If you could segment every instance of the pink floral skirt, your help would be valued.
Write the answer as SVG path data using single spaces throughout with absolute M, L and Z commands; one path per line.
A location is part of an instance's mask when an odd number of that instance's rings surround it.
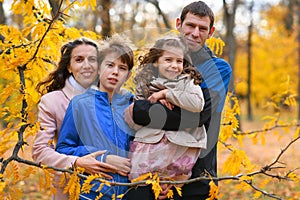
M 172 143 L 164 136 L 160 142 L 154 144 L 150 144 L 133 141 L 130 146 L 130 150 L 129 157 L 131 160 L 132 167 L 129 175 L 129 179 L 131 180 L 136 178 L 143 174 L 150 172 L 153 173 L 158 173 L 161 179 L 171 179 L 176 181 L 181 180 L 186 180 L 190 178 L 192 172 L 191 171 L 200 153 L 201 149 L 182 146 Z

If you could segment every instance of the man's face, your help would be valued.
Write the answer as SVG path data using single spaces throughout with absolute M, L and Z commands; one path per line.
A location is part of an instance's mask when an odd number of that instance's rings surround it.
M 190 13 L 187 13 L 186 17 L 185 17 L 184 21 L 181 21 L 178 17 L 176 20 L 176 27 L 179 32 L 183 35 L 184 35 L 191 51 L 196 51 L 200 49 L 205 43 L 207 39 L 211 37 L 215 29 L 213 26 L 210 30 L 210 20 L 208 16 L 201 17 L 201 16 Z

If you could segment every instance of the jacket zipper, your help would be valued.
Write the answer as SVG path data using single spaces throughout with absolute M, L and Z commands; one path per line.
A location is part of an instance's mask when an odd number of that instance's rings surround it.
M 114 128 L 113 126 L 114 134 L 113 132 L 114 136 L 115 144 L 116 151 L 116 155 L 120 156 L 119 155 L 118 148 L 118 142 L 116 132 L 116 123 L 114 115 L 114 114 L 113 99 L 111 105 L 110 103 L 112 115 L 113 124 Z M 119 193 L 119 188 L 120 187 L 116 186 L 116 195 L 120 194 Z M 118 182 L 121 180 L 119 180 L 119 176 L 116 172 L 116 179 L 118 179 L 114 181 Z

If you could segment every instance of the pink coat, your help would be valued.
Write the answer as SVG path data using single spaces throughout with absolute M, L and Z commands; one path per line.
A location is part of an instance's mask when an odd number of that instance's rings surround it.
M 59 168 L 64 168 L 71 167 L 77 158 L 76 156 L 69 156 L 59 153 L 55 151 L 55 146 L 61 126 L 62 122 L 64 118 L 65 112 L 70 101 L 74 96 L 80 94 L 81 92 L 73 87 L 67 78 L 65 85 L 65 87 L 61 90 L 51 92 L 43 95 L 38 106 L 39 109 L 38 120 L 40 122 L 41 130 L 37 133 L 32 149 L 32 156 L 33 160 L 49 166 L 53 166 Z M 68 196 L 62 193 L 63 190 L 61 188 L 57 188 L 57 192 L 54 196 L 54 199 L 67 200 Z

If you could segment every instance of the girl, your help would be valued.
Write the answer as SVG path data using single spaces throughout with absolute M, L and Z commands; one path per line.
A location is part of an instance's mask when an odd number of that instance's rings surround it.
M 130 169 L 130 160 L 128 159 L 129 141 L 132 131 L 127 125 L 123 118 L 124 109 L 133 101 L 133 96 L 129 91 L 120 88 L 130 76 L 134 61 L 133 51 L 122 41 L 117 36 L 112 39 L 105 41 L 100 50 L 99 86 L 93 86 L 83 94 L 77 96 L 72 99 L 67 109 L 58 140 L 56 150 L 60 153 L 77 156 L 84 156 L 90 153 L 96 152 L 100 150 L 106 150 L 105 154 L 98 156 L 97 160 L 106 163 L 110 163 L 117 167 L 116 173 L 108 173 L 113 179 L 112 181 L 128 183 L 128 173 Z M 91 190 L 88 194 L 80 194 L 80 199 L 94 199 L 101 197 L 102 200 L 110 200 L 117 196 L 126 192 L 127 187 L 123 186 L 111 186 L 104 185 L 98 192 L 99 186 L 99 182 L 93 182 L 93 186 Z
M 147 99 L 152 103 L 159 101 L 170 108 L 174 105 L 181 107 L 183 109 L 194 112 L 199 112 L 203 109 L 204 103 L 203 93 L 199 85 L 202 81 L 201 76 L 191 64 L 190 58 L 187 53 L 187 49 L 184 42 L 179 38 L 163 38 L 158 40 L 145 56 L 141 58 L 140 70 L 134 80 L 137 85 L 135 97 L 136 100 Z M 156 173 L 164 180 L 169 179 L 178 181 L 190 179 L 191 171 L 199 155 L 202 148 L 206 148 L 206 132 L 204 126 L 193 129 L 187 129 L 179 131 L 167 131 L 143 127 L 136 132 L 134 140 L 130 146 L 130 156 L 132 167 L 128 178 L 132 180 L 140 176 L 149 172 Z M 141 197 L 144 199 L 154 199 L 155 197 L 151 191 L 146 192 L 145 188 L 140 189 L 142 191 L 139 197 L 139 188 L 130 190 L 128 199 L 137 199 Z

